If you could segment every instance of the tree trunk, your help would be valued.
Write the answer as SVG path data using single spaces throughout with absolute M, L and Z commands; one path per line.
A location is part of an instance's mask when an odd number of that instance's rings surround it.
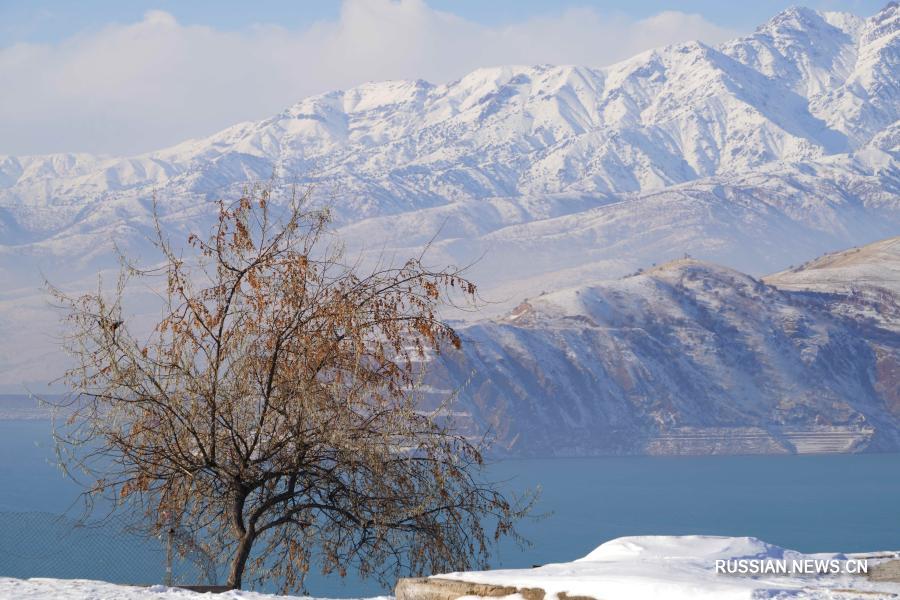
M 232 529 L 234 536 L 239 541 L 232 561 L 226 585 L 231 589 L 241 589 L 243 575 L 252 545 L 255 537 L 255 533 L 252 526 L 248 528 L 244 521 L 244 507 L 247 496 L 247 492 L 240 483 L 236 482 L 230 514 Z
M 251 550 L 254 539 L 250 534 L 246 534 L 240 540 L 232 561 L 226 586 L 231 589 L 241 589 L 243 574 Z

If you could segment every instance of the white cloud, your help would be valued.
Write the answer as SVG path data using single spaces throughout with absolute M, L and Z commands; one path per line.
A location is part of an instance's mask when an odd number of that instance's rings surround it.
M 542 63 L 604 66 L 649 48 L 692 39 L 716 43 L 736 35 L 697 16 L 670 10 L 637 22 L 618 15 L 602 15 L 588 8 L 570 9 L 560 15 L 489 27 L 429 8 L 422 0 L 345 0 L 338 20 L 320 23 L 298 32 L 271 25 L 258 25 L 241 32 L 226 32 L 203 26 L 186 26 L 164 11 L 149 11 L 139 23 L 110 25 L 93 33 L 75 36 L 57 44 L 18 44 L 0 50 L 0 78 L 6 88 L 0 96 L 0 153 L 16 154 L 74 151 L 126 154 L 146 151 L 212 132 L 241 120 L 264 118 L 307 95 L 381 79 L 420 78 L 435 82 L 451 81 L 480 66 Z

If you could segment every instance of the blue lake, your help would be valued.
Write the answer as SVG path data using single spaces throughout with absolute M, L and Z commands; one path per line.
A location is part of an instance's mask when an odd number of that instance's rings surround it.
M 584 555 L 602 542 L 619 536 L 653 534 L 703 534 L 755 536 L 776 544 L 806 552 L 900 549 L 900 454 L 857 455 L 696 457 L 634 457 L 508 460 L 491 466 L 492 477 L 515 489 L 543 488 L 536 511 L 545 517 L 522 525 L 521 530 L 534 544 L 523 551 L 509 543 L 501 547 L 494 566 L 517 567 L 571 560 Z M 161 580 L 160 545 L 152 539 L 150 549 L 117 544 L 106 536 L 63 538 L 57 545 L 87 546 L 78 549 L 77 558 L 66 552 L 41 554 L 42 561 L 31 560 L 41 552 L 36 547 L 24 552 L 21 536 L 31 535 L 28 525 L 0 527 L 0 576 L 81 576 L 147 584 Z M 63 513 L 74 503 L 79 490 L 52 465 L 54 454 L 47 421 L 0 421 L 0 516 L 18 523 L 17 512 Z M 356 596 L 380 593 L 377 585 L 350 579 L 344 582 L 314 576 L 308 580 L 308 592 L 321 596 Z M 131 573 L 114 564 L 116 555 L 141 564 L 141 570 Z

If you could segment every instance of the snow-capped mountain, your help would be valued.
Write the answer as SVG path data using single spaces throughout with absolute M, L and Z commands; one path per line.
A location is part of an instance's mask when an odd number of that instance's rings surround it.
M 493 422 L 502 442 L 522 452 L 690 451 L 694 428 L 704 428 L 697 449 L 721 443 L 734 449 L 893 448 L 892 417 L 871 374 L 889 370 L 892 340 L 873 351 L 854 300 L 828 304 L 820 291 L 796 291 L 781 273 L 770 285 L 751 278 L 789 268 L 829 252 L 897 235 L 900 230 L 900 7 L 894 2 L 869 18 L 797 8 L 784 11 L 750 35 L 716 47 L 693 42 L 652 50 L 611 66 L 512 66 L 481 69 L 446 85 L 414 81 L 381 82 L 307 98 L 264 121 L 238 124 L 219 133 L 145 155 L 123 158 L 73 154 L 0 158 L 0 391 L 20 393 L 25 382 L 35 389 L 59 373 L 56 318 L 39 289 L 43 277 L 70 289 L 96 285 L 95 272 L 114 265 L 112 244 L 152 261 L 146 243 L 154 197 L 165 225 L 176 240 L 207 226 L 217 198 L 235 198 L 244 185 L 276 175 L 283 186 L 312 184 L 316 200 L 333 204 L 340 232 L 354 255 L 404 258 L 433 239 L 430 262 L 466 264 L 489 304 L 478 318 L 497 317 L 466 326 L 473 351 L 446 373 L 454 387 L 473 364 L 483 373 L 468 410 L 480 425 Z M 808 440 L 790 428 L 819 426 Z M 648 269 L 688 254 L 698 259 Z M 633 278 L 614 279 L 642 267 L 649 270 Z M 609 397 L 609 406 L 586 400 Z
M 195 206 L 204 199 L 228 194 L 231 187 L 277 174 L 289 181 L 317 184 L 322 195 L 332 194 L 345 222 L 498 198 L 512 202 L 486 223 L 460 206 L 458 218 L 474 231 L 583 210 L 585 203 L 547 200 L 547 195 L 589 195 L 592 206 L 636 198 L 684 183 L 706 181 L 715 186 L 731 186 L 735 175 L 771 171 L 773 162 L 790 171 L 785 180 L 817 169 L 802 163 L 822 163 L 816 177 L 859 185 L 873 177 L 877 186 L 896 185 L 900 8 L 893 2 L 870 19 L 791 8 L 748 36 L 715 48 L 694 42 L 649 51 L 607 68 L 556 66 L 484 68 L 448 84 L 435 85 L 422 81 L 379 82 L 308 98 L 267 120 L 236 125 L 217 134 L 146 155 L 124 158 L 66 155 L 0 158 L 0 203 L 3 207 L 4 240 L 37 245 L 70 254 L 71 244 L 51 244 L 79 234 L 125 225 L 139 230 L 146 217 L 146 202 L 154 192 L 169 212 Z M 890 128 L 889 140 L 873 139 Z
M 464 327 L 464 352 L 442 363 L 433 385 L 445 392 L 458 389 L 457 413 L 472 428 L 494 433 L 499 450 L 515 454 L 678 453 L 836 452 L 900 449 L 900 236 L 868 247 L 819 259 L 804 267 L 762 281 L 734 270 L 691 259 L 680 259 L 619 279 L 552 292 L 528 300 L 503 317 Z M 857 285 L 861 278 L 877 283 L 879 294 L 863 295 Z

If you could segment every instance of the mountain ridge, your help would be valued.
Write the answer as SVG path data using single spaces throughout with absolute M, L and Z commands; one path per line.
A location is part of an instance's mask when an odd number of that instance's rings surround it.
M 464 351 L 439 363 L 435 386 L 442 390 L 459 390 L 455 408 L 473 431 L 494 433 L 499 454 L 526 455 L 803 453 L 827 452 L 896 451 L 900 444 L 900 258 L 893 254 L 888 261 L 874 262 L 889 283 L 883 295 L 866 297 L 837 284 L 839 274 L 813 273 L 831 283 L 829 288 L 794 290 L 774 285 L 731 269 L 685 257 L 618 279 L 550 292 L 525 301 L 503 317 L 468 324 L 461 329 Z M 900 245 L 899 237 L 860 250 L 871 257 L 882 244 Z
M 173 241 L 212 225 L 217 199 L 238 198 L 243 187 L 275 175 L 276 198 L 285 198 L 293 184 L 313 190 L 312 202 L 332 205 L 338 234 L 363 267 L 383 257 L 402 260 L 431 241 L 431 263 L 465 265 L 489 302 L 474 324 L 471 315 L 453 314 L 489 348 L 499 349 L 515 324 L 503 320 L 523 299 L 593 281 L 606 282 L 650 265 L 689 255 L 708 263 L 723 264 L 757 279 L 839 249 L 862 245 L 900 233 L 900 97 L 895 74 L 900 71 L 900 8 L 893 2 L 870 18 L 798 9 L 784 11 L 751 34 L 718 46 L 689 42 L 651 50 L 606 68 L 549 65 L 483 68 L 445 85 L 414 81 L 374 82 L 301 100 L 268 119 L 238 124 L 212 135 L 134 157 L 105 157 L 77 154 L 0 158 L 0 329 L 0 389 L 18 393 L 60 371 L 56 318 L 40 289 L 45 278 L 72 291 L 93 285 L 97 274 L 117 267 L 113 245 L 140 259 L 154 256 L 145 236 L 151 231 L 154 206 Z M 864 357 L 848 371 L 858 379 L 868 372 L 891 372 L 892 345 L 873 347 L 859 329 L 877 326 L 878 296 L 861 295 L 829 300 L 814 291 L 796 290 L 766 310 L 784 345 L 817 343 L 781 327 L 780 311 L 805 313 L 836 341 L 822 351 L 837 360 L 842 351 Z M 670 412 L 650 404 L 629 404 L 622 383 L 612 401 L 623 411 L 611 423 L 596 415 L 597 428 L 633 427 L 648 453 L 704 448 L 691 428 L 715 429 L 684 401 L 671 398 Z M 601 349 L 617 357 L 637 341 L 598 334 L 583 349 L 588 366 L 573 366 L 559 340 L 575 334 L 562 313 L 539 338 L 526 341 L 555 360 L 561 383 L 598 393 L 602 362 Z M 746 450 L 791 451 L 790 422 L 744 412 Z M 839 448 L 894 447 L 889 428 L 865 425 L 836 437 Z M 571 429 L 582 401 L 574 394 L 567 405 L 544 408 L 552 424 L 583 437 L 573 452 L 592 447 L 588 430 Z M 844 402 L 844 408 L 823 410 L 835 427 L 846 427 L 852 412 L 890 423 L 889 411 Z M 516 402 L 521 415 L 535 416 L 507 373 L 498 408 Z M 686 385 L 705 391 L 708 405 L 726 413 L 696 364 Z M 709 273 L 704 278 L 739 300 L 735 276 Z M 663 376 L 675 378 L 662 352 L 640 355 Z M 687 300 L 691 294 L 657 280 L 667 302 Z M 660 306 L 632 316 L 666 322 L 676 317 Z M 711 340 L 711 332 L 678 322 L 667 335 L 683 332 Z M 798 354 L 769 348 L 759 359 L 802 361 Z M 747 388 L 771 400 L 775 394 L 743 375 Z M 885 395 L 871 384 L 859 393 L 870 404 Z M 853 384 L 820 376 L 846 397 Z M 561 396 L 549 382 L 534 383 L 531 391 Z M 749 340 L 735 339 L 747 356 L 757 356 Z M 814 406 L 810 398 L 794 402 L 792 410 Z M 626 438 L 610 451 L 633 451 Z M 778 384 L 812 390 L 787 377 Z M 626 288 L 618 290 L 638 300 L 643 292 Z M 663 432 L 655 422 L 675 422 Z
M 545 124 L 544 135 L 561 126 L 569 128 L 569 133 L 585 133 L 603 124 L 648 125 L 640 121 L 652 107 L 651 96 L 685 75 L 678 69 L 702 67 L 700 81 L 685 81 L 688 86 L 677 99 L 675 109 L 691 110 L 683 94 L 694 89 L 709 93 L 709 84 L 730 85 L 732 95 L 758 92 L 766 87 L 756 80 L 761 76 L 780 93 L 793 84 L 787 73 L 778 73 L 778 68 L 802 66 L 809 61 L 810 47 L 799 48 L 793 39 L 797 31 L 783 25 L 798 15 L 816 15 L 803 21 L 803 34 L 815 29 L 816 22 L 827 23 L 823 15 L 807 9 L 788 9 L 751 35 L 713 48 L 698 42 L 688 42 L 649 51 L 602 69 L 572 66 L 502 67 L 479 69 L 452 83 L 437 85 L 418 80 L 369 83 L 344 91 L 334 91 L 304 99 L 272 118 L 239 124 L 205 138 L 191 140 L 165 149 L 123 159 L 92 157 L 82 154 L 27 157 L 21 165 L 15 157 L 3 157 L 0 168 L 4 181 L 30 176 L 46 172 L 53 177 L 72 175 L 75 179 L 87 175 L 91 167 L 115 163 L 104 170 L 111 184 L 125 187 L 143 182 L 160 183 L 161 178 L 188 173 L 193 161 L 222 157 L 224 148 L 234 155 L 254 156 L 277 162 L 293 151 L 301 156 L 288 156 L 293 170 L 301 172 L 312 165 L 304 165 L 305 149 L 290 143 L 302 140 L 305 146 L 328 150 L 338 143 L 352 141 L 351 114 L 378 120 L 378 109 L 389 107 L 391 113 L 381 120 L 381 130 L 365 130 L 359 137 L 382 143 L 381 135 L 394 142 L 415 133 L 421 138 L 428 138 L 428 129 L 459 116 L 457 126 L 478 117 L 479 123 L 510 101 L 532 101 L 530 117 L 533 130 Z M 867 34 L 875 40 L 896 38 L 897 5 L 891 2 L 877 15 L 861 23 L 856 41 L 843 32 L 845 39 L 833 40 L 835 56 L 850 52 Z M 778 42 L 795 51 L 789 58 L 782 55 L 778 64 L 758 59 L 762 48 L 773 54 Z M 543 124 L 548 115 L 533 97 L 554 99 L 566 115 L 550 113 L 555 119 Z M 416 108 L 424 120 L 403 121 L 403 106 Z M 814 90 L 819 93 L 840 87 L 840 76 Z M 818 125 L 811 123 L 801 137 L 815 142 Z M 522 99 L 522 88 L 538 82 L 537 93 Z M 625 182 L 618 182 L 610 191 L 629 191 Z M 815 149 L 798 147 L 795 151 L 806 157 Z M 748 104 L 760 111 L 760 97 Z M 783 116 L 770 112 L 768 122 Z M 697 176 L 714 174 L 701 168 Z M 278 138 L 278 125 L 287 137 Z M 561 90 L 567 93 L 552 97 L 552 92 Z M 779 104 L 788 99 L 779 93 Z M 828 25 L 834 33 L 841 29 Z

